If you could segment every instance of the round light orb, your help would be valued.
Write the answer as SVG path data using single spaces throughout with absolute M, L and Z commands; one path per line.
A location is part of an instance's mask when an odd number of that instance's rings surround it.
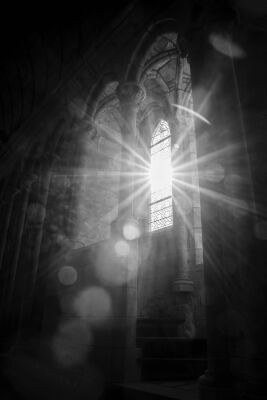
M 244 58 L 246 55 L 245 51 L 243 50 L 239 44 L 235 43 L 228 37 L 224 35 L 220 34 L 212 33 L 210 36 L 209 40 L 211 44 L 215 49 L 217 51 L 224 55 L 229 57 L 232 58 Z
M 126 240 L 134 240 L 140 237 L 140 229 L 136 220 L 130 220 L 125 223 L 123 227 L 123 235 Z
M 216 183 L 220 182 L 224 177 L 225 176 L 225 172 L 223 167 L 221 164 L 215 163 L 210 165 L 209 166 L 204 172 L 204 179 L 205 179 L 211 182 Z
M 73 303 L 73 309 L 78 316 L 82 318 L 87 318 L 91 324 L 98 324 L 104 322 L 110 315 L 112 306 L 110 297 L 107 291 L 100 287 L 89 287 L 78 294 Z
M 130 248 L 128 243 L 122 240 L 119 240 L 119 241 L 115 243 L 115 251 L 117 255 L 121 257 L 125 257 L 128 256 L 129 252 L 130 252 Z
M 65 286 L 73 285 L 76 282 L 77 278 L 77 271 L 71 266 L 63 266 L 65 267 L 61 267 L 58 273 L 58 278 L 60 283 Z

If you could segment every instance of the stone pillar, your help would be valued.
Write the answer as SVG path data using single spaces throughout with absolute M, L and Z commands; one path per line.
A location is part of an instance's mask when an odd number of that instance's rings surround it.
M 239 109 L 242 118 L 244 141 L 245 141 L 244 152 L 249 160 L 249 168 L 245 176 L 240 179 L 240 175 L 234 177 L 237 184 L 229 188 L 245 192 L 252 188 L 253 194 L 253 209 L 255 213 L 252 217 L 246 214 L 246 209 L 242 210 L 244 215 L 240 220 L 240 228 L 238 234 L 238 241 L 240 265 L 241 294 L 245 336 L 244 378 L 241 390 L 243 400 L 262 400 L 267 398 L 267 387 L 266 383 L 267 371 L 267 305 L 266 301 L 267 273 L 266 265 L 267 251 L 267 229 L 266 206 L 267 193 L 266 178 L 266 152 L 267 140 L 266 136 L 267 124 L 266 112 L 267 60 L 264 54 L 265 44 L 267 40 L 267 30 L 258 31 L 257 26 L 266 26 L 264 10 L 251 2 L 251 10 L 257 10 L 257 19 L 252 15 L 247 15 L 249 27 L 245 30 L 241 27 L 233 32 L 232 37 L 234 43 L 240 46 L 244 55 L 244 59 L 232 58 L 232 68 L 235 79 L 235 88 L 238 94 Z
M 231 38 L 229 34 L 233 13 L 230 8 L 227 13 L 221 2 L 215 3 L 214 9 L 201 16 L 202 25 L 195 21 L 195 26 L 191 26 L 188 34 L 189 60 L 191 72 L 193 100 L 194 110 L 206 118 L 210 122 L 205 122 L 199 118 L 195 117 L 195 125 L 197 141 L 197 153 L 199 161 L 201 212 L 204 256 L 204 272 L 206 300 L 207 337 L 208 359 L 208 370 L 199 379 L 199 394 L 200 400 L 212 399 L 236 399 L 237 395 L 235 387 L 235 382 L 239 371 L 235 371 L 234 364 L 234 352 L 237 348 L 239 338 L 242 337 L 242 326 L 236 322 L 241 320 L 240 300 L 241 295 L 238 277 L 239 261 L 239 251 L 246 253 L 246 249 L 236 249 L 236 234 L 238 227 L 233 215 L 238 209 L 239 198 L 231 195 L 227 190 L 226 174 L 235 171 L 245 176 L 247 172 L 247 162 L 244 147 L 242 122 L 238 108 L 238 97 L 235 88 L 230 49 Z M 235 146 L 237 142 L 239 147 Z
M 122 135 L 121 166 L 121 170 L 119 192 L 118 216 L 117 220 L 113 222 L 111 229 L 111 238 L 116 240 L 120 239 L 124 240 L 122 233 L 123 227 L 126 222 L 134 219 L 134 199 L 135 179 L 134 175 L 136 170 L 136 116 L 138 109 L 145 95 L 144 89 L 134 82 L 126 82 L 119 85 L 117 89 L 117 95 L 119 99 L 122 121 L 121 131 Z M 125 319 L 124 334 L 125 338 L 124 345 L 125 347 L 121 349 L 124 353 L 124 363 L 123 380 L 129 381 L 138 379 L 138 372 L 136 360 L 136 329 L 137 307 L 137 284 L 138 262 L 138 239 L 126 242 L 129 246 L 129 254 L 124 259 L 128 277 L 125 288 L 121 288 L 122 292 L 121 301 L 126 303 L 124 321 Z M 126 289 L 126 299 L 123 299 L 123 293 Z M 113 357 L 116 357 L 116 349 Z
M 6 182 L 5 186 L 2 190 L 1 197 L 1 218 L 3 218 L 3 229 L 0 242 L 0 272 L 2 268 L 3 258 L 5 253 L 8 234 L 13 208 L 14 202 L 16 195 L 20 192 L 20 188 L 18 188 L 18 182 L 22 169 L 23 171 L 23 166 L 24 162 L 22 160 L 17 167 L 14 173 L 14 175 L 12 174 L 6 178 Z
M 1 204 L 6 205 L 7 205 L 7 208 L 5 216 L 3 232 L 2 233 L 0 252 L 0 271 L 2 267 L 3 257 L 5 252 L 6 246 L 7 237 L 10 224 L 11 216 L 12 214 L 14 201 L 17 194 L 20 193 L 20 189 L 16 188 L 17 187 L 12 187 L 10 191 L 10 195 L 8 199 Z
M 144 89 L 134 82 L 126 82 L 119 85 L 117 89 L 117 95 L 120 102 L 120 107 L 122 119 L 122 127 L 121 125 L 122 137 L 121 164 L 121 170 L 119 194 L 119 211 L 118 209 L 119 218 L 124 216 L 127 218 L 133 216 L 134 198 L 134 175 L 136 171 L 135 162 L 136 164 L 136 138 L 137 134 L 136 129 L 136 117 L 138 109 L 142 102 L 145 96 Z
M 43 169 L 41 178 L 40 191 L 40 203 L 41 207 L 37 222 L 37 228 L 35 244 L 33 254 L 33 269 L 31 287 L 34 289 L 38 274 L 39 261 L 40 255 L 41 245 L 43 237 L 44 222 L 46 213 L 46 209 L 48 198 L 49 191 L 52 172 L 54 163 L 58 160 L 58 156 L 55 154 L 46 154 L 44 158 L 46 159 L 43 163 Z
M 21 245 L 24 228 L 25 221 L 28 204 L 29 196 L 31 188 L 32 182 L 36 179 L 36 175 L 30 174 L 25 178 L 23 179 L 21 187 L 22 193 L 21 211 L 16 233 L 16 241 L 14 245 L 14 253 L 11 268 L 11 276 L 7 303 L 7 307 L 11 310 L 14 292 L 17 270 L 21 249 Z
M 25 292 L 23 298 L 23 303 L 21 307 L 20 314 L 18 341 L 24 325 L 30 324 L 34 330 L 37 323 L 37 319 L 41 318 L 40 311 L 40 305 L 43 301 L 42 296 L 42 279 L 38 279 L 41 247 L 43 237 L 44 223 L 49 190 L 53 165 L 58 156 L 53 154 L 46 154 L 44 155 L 40 175 L 40 184 L 38 190 L 37 202 L 28 205 L 28 211 L 32 206 L 32 212 L 30 224 L 30 228 L 33 232 L 32 238 L 34 240 L 30 258 L 29 273 L 29 278 L 25 287 Z
M 190 278 L 189 273 L 189 260 L 188 237 L 188 228 L 187 215 L 184 213 L 185 207 L 184 208 L 185 198 L 176 187 L 177 184 L 173 184 L 173 208 L 174 216 L 173 233 L 174 247 L 176 251 L 175 257 L 177 261 L 176 264 L 176 275 L 173 284 L 173 288 L 175 295 L 175 301 L 178 314 L 184 318 L 184 322 L 179 324 L 177 328 L 177 337 L 184 337 L 193 338 L 195 333 L 195 329 L 193 317 L 192 302 L 193 282 Z M 179 132 L 179 123 L 174 116 L 169 122 L 169 125 L 172 137 L 172 146 L 176 143 L 179 137 L 184 132 Z M 181 155 L 186 154 L 187 150 L 184 148 L 183 143 L 180 143 L 179 149 L 172 153 L 174 157 L 182 158 Z M 176 162 L 174 158 L 172 161 L 174 178 L 175 182 L 175 172 Z M 182 192 L 187 189 L 183 185 L 181 188 Z M 181 173 L 179 173 L 178 179 L 182 180 Z
M 195 335 L 195 327 L 193 315 L 192 298 L 192 293 L 194 289 L 192 281 L 189 276 L 189 255 L 187 243 L 188 237 L 188 233 L 186 225 L 183 219 L 184 217 L 180 215 L 177 219 L 177 226 L 174 226 L 175 233 L 174 235 L 176 242 L 177 271 L 176 279 L 173 284 L 173 287 L 176 299 L 176 307 L 179 314 L 184 317 L 184 322 L 178 325 L 177 334 L 178 337 L 182 337 L 193 338 Z

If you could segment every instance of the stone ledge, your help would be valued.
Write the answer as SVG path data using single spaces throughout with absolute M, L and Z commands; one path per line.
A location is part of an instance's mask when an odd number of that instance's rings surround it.
M 174 291 L 174 292 L 179 293 L 192 293 L 194 289 L 194 285 L 193 281 L 185 279 L 181 279 L 174 281 L 173 285 Z

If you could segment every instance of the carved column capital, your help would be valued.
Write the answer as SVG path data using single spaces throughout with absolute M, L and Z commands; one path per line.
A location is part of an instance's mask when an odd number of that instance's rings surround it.
M 145 89 L 140 85 L 135 82 L 128 81 L 119 84 L 116 90 L 116 93 L 119 100 L 122 106 L 126 106 L 126 105 L 134 107 L 135 109 L 139 108 L 145 98 Z

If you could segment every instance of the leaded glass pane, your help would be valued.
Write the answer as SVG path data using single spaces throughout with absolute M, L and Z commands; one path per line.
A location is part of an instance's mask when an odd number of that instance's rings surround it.
M 154 231 L 168 227 L 173 225 L 173 219 L 172 217 L 168 217 L 154 222 L 151 222 L 151 231 Z
M 170 154 L 171 138 L 169 137 L 163 140 L 151 147 L 151 156 L 154 155 L 159 152 L 164 150 L 167 157 Z
M 170 131 L 167 122 L 162 120 L 156 129 L 153 135 L 151 142 L 151 146 L 155 145 L 157 143 L 161 140 L 169 136 L 170 136 Z
M 153 231 L 164 228 L 173 224 L 172 193 L 172 178 L 171 155 L 171 139 L 169 127 L 166 121 L 161 121 L 154 133 L 151 142 L 151 169 L 150 173 L 151 183 L 151 193 L 150 216 L 150 230 Z

